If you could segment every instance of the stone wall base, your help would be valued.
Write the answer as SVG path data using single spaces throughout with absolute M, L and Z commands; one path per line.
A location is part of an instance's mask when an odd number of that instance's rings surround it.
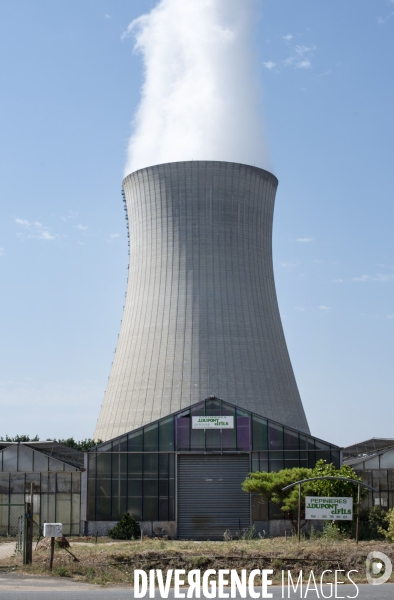
M 286 535 L 291 536 L 293 533 L 291 525 L 287 520 L 271 520 L 269 521 L 255 521 L 253 524 L 257 533 L 264 537 L 277 537 Z M 176 535 L 176 521 L 146 521 L 139 523 L 143 534 L 150 537 L 161 537 L 166 536 L 170 539 L 175 539 Z M 100 536 L 104 536 L 108 535 L 108 530 L 113 528 L 117 523 L 117 521 L 86 521 L 81 523 L 81 535 Z M 320 531 L 323 525 L 322 521 L 308 522 L 300 531 L 309 533 L 312 526 L 316 531 Z
M 289 521 L 285 520 L 270 520 L 268 521 L 257 521 L 253 522 L 257 534 L 259 534 L 263 537 L 276 537 L 288 535 L 289 536 L 293 535 L 292 527 Z M 301 528 L 301 533 L 310 533 L 311 527 L 313 527 L 315 531 L 321 531 L 323 526 L 324 521 L 308 521 L 305 526 Z
M 157 537 L 167 536 L 171 539 L 174 539 L 175 535 L 176 527 L 175 521 L 147 521 L 139 523 L 143 534 L 152 537 L 159 536 Z M 108 535 L 108 530 L 113 528 L 119 521 L 86 521 L 81 523 L 81 535 L 97 536 L 104 536 Z

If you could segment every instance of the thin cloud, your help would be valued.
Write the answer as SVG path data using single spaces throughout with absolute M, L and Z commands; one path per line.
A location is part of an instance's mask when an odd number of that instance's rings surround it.
M 0 257 L 4 256 L 4 250 L 1 246 L 0 249 Z
M 317 308 L 319 308 L 319 310 L 324 311 L 329 311 L 331 310 L 330 307 L 329 307 L 325 305 L 321 305 Z
M 385 282 L 394 281 L 394 274 L 390 273 L 391 274 L 378 273 L 371 276 L 372 275 L 363 275 L 358 277 L 354 277 L 353 276 L 352 281 L 357 282 L 362 282 L 373 281 L 385 283 Z
M 120 236 L 120 234 L 116 233 L 112 234 L 110 234 L 109 237 L 112 238 L 119 238 Z
M 73 219 L 77 217 L 79 213 L 69 210 L 69 214 L 67 216 L 63 216 L 62 219 L 64 221 L 71 219 Z
M 284 62 L 284 66 L 291 66 L 294 62 L 294 57 L 289 57 L 282 62 Z
M 105 14 L 104 18 L 107 19 L 112 19 L 112 16 L 111 16 L 107 14 Z
M 40 239 L 49 240 L 54 240 L 55 238 L 55 236 L 51 234 L 50 233 L 50 232 L 46 230 L 41 230 L 37 236 L 33 236 L 31 237 L 36 237 Z
M 268 70 L 272 70 L 276 65 L 276 63 L 272 61 L 266 61 L 268 62 L 263 62 L 263 64 Z
M 28 238 L 35 239 L 54 240 L 55 236 L 50 233 L 48 229 L 44 227 L 41 223 L 37 221 L 31 222 L 25 219 L 16 218 L 15 221 L 17 224 L 29 230 Z
M 312 45 L 313 46 L 309 47 L 302 45 L 296 45 L 295 50 L 298 55 L 303 56 L 315 50 L 316 48 L 316 46 Z
M 385 316 L 387 317 L 385 318 L 390 319 L 394 319 L 394 314 L 390 314 Z
M 296 242 L 307 243 L 312 242 L 314 238 L 310 237 L 305 237 L 307 238 L 297 238 Z
M 88 226 L 85 226 L 81 224 L 78 224 L 75 226 L 78 230 L 83 231 L 84 231 L 88 229 Z
M 318 79 L 327 76 L 332 73 L 332 69 L 328 69 L 328 70 L 316 75 L 316 76 Z
M 316 50 L 316 46 L 314 44 L 310 46 L 300 45 L 296 45 L 294 49 L 294 54 L 283 61 L 285 67 L 293 66 L 297 69 L 308 69 L 312 67 L 311 58 Z
M 352 281 L 359 282 L 365 282 L 369 280 L 370 278 L 370 276 L 368 275 L 363 275 L 358 277 L 354 277 L 353 276 Z
M 383 282 L 392 281 L 394 280 L 394 274 L 383 274 L 379 273 L 372 277 L 372 280 L 375 281 Z
M 42 225 L 39 221 L 31 222 L 25 219 L 20 219 L 18 218 L 14 220 L 16 223 L 25 227 L 30 228 L 28 227 L 42 228 Z
M 294 309 L 298 311 L 302 312 L 306 311 L 306 308 L 301 306 L 295 306 Z
M 344 282 L 344 280 L 339 278 L 337 279 L 332 280 L 333 283 L 340 283 Z
M 292 34 L 288 34 L 288 35 L 283 36 L 283 39 L 286 41 L 290 41 L 293 37 L 293 35 Z
M 308 60 L 302 60 L 296 64 L 296 68 L 311 68 L 311 62 Z
M 281 262 L 280 264 L 282 267 L 289 268 L 295 267 L 299 265 L 300 263 Z

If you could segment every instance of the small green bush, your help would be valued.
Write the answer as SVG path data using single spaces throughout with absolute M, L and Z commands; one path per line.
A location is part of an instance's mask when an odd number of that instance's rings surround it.
M 380 533 L 385 537 L 387 541 L 392 542 L 394 542 L 394 508 L 393 508 L 389 510 L 388 510 L 386 514 L 385 520 L 386 524 L 386 528 L 380 527 L 379 528 L 379 533 Z
M 69 577 L 71 576 L 68 570 L 65 566 L 59 566 L 53 570 L 53 574 L 56 576 L 61 577 Z
M 326 540 L 337 541 L 343 540 L 345 536 L 341 531 L 339 527 L 336 523 L 329 521 L 324 523 L 321 537 Z
M 138 538 L 141 536 L 141 532 L 139 524 L 129 513 L 125 513 L 117 524 L 114 528 L 108 531 L 109 536 L 114 539 L 126 540 L 130 540 Z

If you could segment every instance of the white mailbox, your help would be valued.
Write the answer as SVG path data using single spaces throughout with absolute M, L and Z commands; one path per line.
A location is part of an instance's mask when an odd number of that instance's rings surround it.
M 62 523 L 44 523 L 44 537 L 62 537 Z

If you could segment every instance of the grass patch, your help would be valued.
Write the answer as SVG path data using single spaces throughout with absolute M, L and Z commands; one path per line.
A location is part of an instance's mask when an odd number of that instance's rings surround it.
M 360 542 L 357 547 L 353 540 L 322 538 L 310 540 L 303 540 L 299 545 L 296 538 L 254 539 L 245 539 L 220 542 L 168 541 L 149 539 L 115 543 L 106 538 L 99 538 L 97 545 L 94 538 L 68 538 L 73 543 L 71 550 L 78 558 L 80 562 L 74 562 L 71 556 L 64 550 L 56 548 L 52 575 L 102 585 L 120 585 L 133 586 L 134 569 L 142 569 L 146 571 L 153 569 L 184 569 L 187 573 L 194 569 L 233 569 L 250 571 L 254 569 L 274 569 L 273 581 L 279 585 L 281 579 L 281 570 L 290 571 L 295 574 L 302 570 L 307 574 L 311 569 L 317 577 L 325 570 L 332 569 L 334 581 L 335 570 L 342 569 L 346 571 L 356 569 L 360 573 L 351 575 L 359 583 L 366 582 L 365 571 L 365 563 L 368 553 L 375 550 L 385 553 L 394 562 L 394 545 L 385 541 Z M 33 553 L 33 565 L 23 566 L 20 555 L 6 560 L 7 565 L 24 574 L 49 575 L 49 549 L 39 546 Z

